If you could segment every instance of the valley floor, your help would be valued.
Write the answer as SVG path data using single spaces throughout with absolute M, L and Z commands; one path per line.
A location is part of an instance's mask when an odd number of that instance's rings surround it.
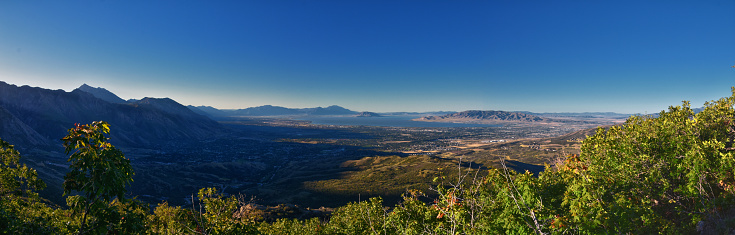
M 474 168 L 497 167 L 500 159 L 505 159 L 509 166 L 521 172 L 527 170 L 537 173 L 543 170 L 543 164 L 553 162 L 562 156 L 578 153 L 580 140 L 594 133 L 592 128 L 616 123 L 609 120 L 603 122 L 572 120 L 550 124 L 513 123 L 486 127 L 397 127 L 314 125 L 305 121 L 271 118 L 240 118 L 221 122 L 231 130 L 228 134 L 204 141 L 167 143 L 155 149 L 123 148 L 125 155 L 130 158 L 136 174 L 128 194 L 151 204 L 165 201 L 173 205 L 190 205 L 192 193 L 203 187 L 215 187 L 227 194 L 253 196 L 257 203 L 267 205 L 294 204 L 315 208 L 323 206 L 334 207 L 373 196 L 381 196 L 389 203 L 396 203 L 409 188 L 428 192 L 434 178 L 455 169 L 458 164 L 465 164 Z M 66 164 L 64 158 L 56 156 L 31 160 L 48 185 L 61 185 Z M 61 187 L 50 187 L 42 193 L 47 199 L 59 198 Z

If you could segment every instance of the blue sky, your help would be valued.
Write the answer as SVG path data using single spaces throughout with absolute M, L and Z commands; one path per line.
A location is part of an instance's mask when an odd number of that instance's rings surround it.
M 735 1 L 322 1 L 103 1 L 0 1 L 0 80 L 17 85 L 28 85 L 69 91 L 85 83 L 95 87 L 104 87 L 125 99 L 148 97 L 169 97 L 183 104 L 212 106 L 220 108 L 244 108 L 268 104 L 295 108 L 338 105 L 359 111 L 460 111 L 469 109 L 550 112 L 589 112 L 654 113 L 687 99 L 699 107 L 706 101 L 730 95 L 730 87 L 735 85 Z

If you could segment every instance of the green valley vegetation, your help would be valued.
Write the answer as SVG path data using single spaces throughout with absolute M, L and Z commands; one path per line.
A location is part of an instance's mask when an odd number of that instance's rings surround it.
M 125 186 L 130 182 L 133 173 L 128 160 L 106 140 L 109 125 L 103 122 L 73 127 L 64 139 L 70 158 L 70 173 L 65 177 L 64 188 L 68 196 L 66 207 L 55 206 L 38 196 L 37 191 L 44 187 L 32 168 L 19 163 L 20 155 L 9 143 L 0 140 L 0 154 L 3 160 L 0 166 L 0 229 L 7 234 L 341 234 L 650 234 L 730 234 L 735 226 L 735 121 L 735 87 L 732 96 L 704 104 L 704 109 L 697 113 L 685 102 L 655 116 L 632 116 L 623 124 L 602 128 L 582 141 L 579 154 L 568 155 L 536 176 L 530 172 L 517 173 L 508 167 L 504 158 L 500 158 L 496 167 L 473 167 L 457 162 L 451 166 L 446 162 L 423 156 L 398 157 L 378 156 L 345 162 L 343 166 L 356 169 L 340 179 L 310 182 L 307 186 L 331 191 L 352 190 L 338 187 L 339 181 L 350 182 L 366 179 L 379 184 L 364 187 L 401 189 L 385 179 L 405 180 L 399 183 L 428 188 L 405 190 L 399 203 L 386 203 L 379 197 L 365 199 L 336 208 L 330 216 L 301 219 L 295 218 L 265 219 L 262 207 L 251 204 L 241 196 L 225 195 L 212 188 L 203 188 L 193 197 L 191 207 L 170 206 L 166 201 L 150 208 L 135 199 L 125 198 Z M 411 181 L 416 177 L 404 177 L 405 173 L 427 178 L 435 184 Z M 280 207 L 284 212 L 293 207 Z

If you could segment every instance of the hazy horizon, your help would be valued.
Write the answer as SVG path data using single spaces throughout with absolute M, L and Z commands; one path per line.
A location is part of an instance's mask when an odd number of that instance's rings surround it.
M 71 91 L 83 84 L 104 88 L 127 100 L 147 97 L 170 98 L 187 105 L 234 109 L 271 105 L 292 108 L 324 107 L 337 105 L 356 111 L 387 112 L 413 112 L 491 110 L 545 112 L 585 112 L 656 113 L 687 99 L 695 108 L 707 101 L 728 96 L 735 77 L 735 6 L 734 1 L 687 2 L 640 2 L 636 1 L 592 2 L 561 1 L 557 2 L 327 1 L 313 2 L 278 1 L 214 3 L 165 1 L 135 3 L 70 1 L 38 4 L 23 2 L 0 2 L 0 80 L 13 84 Z
M 371 112 L 387 114 L 388 113 L 418 113 L 423 114 L 430 113 L 453 112 L 459 112 L 475 110 L 488 111 L 524 112 L 543 113 L 606 113 L 629 114 L 645 114 L 643 113 L 624 113 L 608 111 L 592 111 L 570 112 L 558 111 L 542 112 L 538 112 L 531 110 L 503 110 L 481 109 L 450 110 L 437 110 L 415 111 L 384 111 L 362 110 L 358 110 L 348 107 L 340 105 L 332 104 L 303 107 L 293 107 L 276 105 L 266 104 L 261 105 L 235 108 L 218 108 L 212 105 L 191 105 L 195 107 L 212 107 L 221 110 L 236 110 L 266 106 L 280 107 L 292 109 L 324 108 L 332 106 L 337 106 L 357 112 Z M 18 84 L 9 83 L 10 85 L 21 86 L 28 86 L 38 88 L 53 90 L 61 90 L 67 92 L 72 92 L 75 88 L 67 90 L 63 89 L 56 89 L 39 86 L 33 86 L 25 84 L 20 85 Z M 148 97 L 130 98 L 119 97 L 122 99 L 127 101 L 134 100 L 140 100 L 144 98 L 169 98 L 171 97 L 166 97 L 146 96 Z M 702 106 L 693 105 L 692 108 L 697 108 Z M 185 106 L 190 105 L 191 104 L 180 103 Z M 95 88 L 102 88 L 107 89 L 103 87 L 99 87 L 89 86 Z M 671 104 L 675 106 L 680 104 Z M 333 115 L 337 117 L 341 115 Z M 1 83 L 6 81 L 0 81 Z M 653 114 L 652 112 L 647 114 Z

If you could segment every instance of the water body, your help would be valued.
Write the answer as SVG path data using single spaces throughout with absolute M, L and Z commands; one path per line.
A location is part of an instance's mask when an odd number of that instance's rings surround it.
M 400 116 L 365 117 L 343 116 L 310 116 L 295 118 L 299 120 L 311 121 L 312 124 L 323 125 L 333 125 L 356 126 L 373 126 L 396 127 L 487 127 L 498 126 L 500 125 L 482 124 L 447 123 L 435 122 L 430 122 L 412 121 L 411 119 L 419 118 L 423 116 L 398 115 Z

